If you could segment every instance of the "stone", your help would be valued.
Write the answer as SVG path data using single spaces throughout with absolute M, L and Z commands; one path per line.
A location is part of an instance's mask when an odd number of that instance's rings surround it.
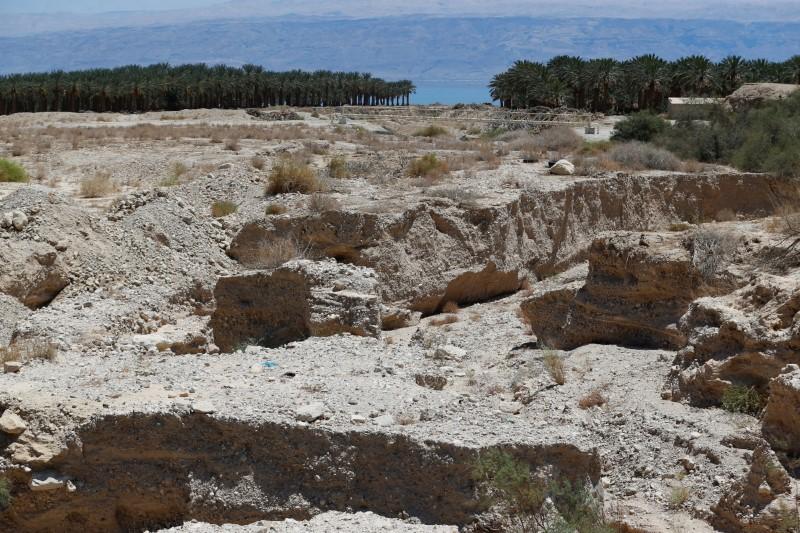
M 0 418 L 0 431 L 13 436 L 20 435 L 27 429 L 27 425 L 21 417 L 7 409 Z
M 28 223 L 28 218 L 23 212 L 19 210 L 14 210 L 11 215 L 11 221 L 13 226 L 17 231 L 21 231 L 25 228 Z
M 296 410 L 295 415 L 296 420 L 310 423 L 322 418 L 325 416 L 326 409 L 324 403 L 320 402 L 312 402 L 314 403 L 307 404 L 300 407 Z
M 434 350 L 434 358 L 437 359 L 446 360 L 461 361 L 465 359 L 467 354 L 466 350 L 450 344 L 438 347 Z
M 4 363 L 4 373 L 18 373 L 22 367 L 22 363 L 17 361 L 8 361 Z
M 45 492 L 59 490 L 66 487 L 66 479 L 47 473 L 37 473 L 33 475 L 29 484 L 31 491 L 36 492 Z
M 417 385 L 434 390 L 442 390 L 447 384 L 447 378 L 444 376 L 439 374 L 425 373 L 420 373 L 415 375 L 415 381 Z
M 381 427 L 387 427 L 391 426 L 395 424 L 395 420 L 393 416 L 389 414 L 385 414 L 375 418 L 373 421 L 374 424 Z
M 216 412 L 216 408 L 212 402 L 203 400 L 205 401 L 200 401 L 192 403 L 192 410 L 197 413 L 206 414 L 211 414 Z
M 366 423 L 367 419 L 365 416 L 356 414 L 350 417 L 351 423 L 358 424 L 362 424 Z
M 553 164 L 553 166 L 549 170 L 550 174 L 555 175 L 574 175 L 575 171 L 575 166 L 570 162 L 568 160 L 562 159 Z
M 238 275 L 220 278 L 214 291 L 217 307 L 210 321 L 214 334 L 214 343 L 227 354 L 243 342 L 257 338 L 261 346 L 274 347 L 312 336 L 328 336 L 345 333 L 360 336 L 378 337 L 381 331 L 380 300 L 377 279 L 374 272 L 367 268 L 340 264 L 332 260 L 324 261 L 293 260 L 271 271 L 253 271 Z M 333 291 L 334 281 L 347 284 L 347 289 Z
M 786 366 L 780 375 L 772 379 L 769 386 L 770 394 L 762 418 L 762 434 L 774 450 L 783 452 L 795 457 L 800 451 L 800 371 L 796 364 Z

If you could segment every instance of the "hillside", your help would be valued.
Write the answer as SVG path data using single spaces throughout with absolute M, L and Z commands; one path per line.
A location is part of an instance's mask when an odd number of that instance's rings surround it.
M 497 17 L 493 18 L 406 17 L 365 19 L 286 19 L 266 18 L 190 22 L 185 24 L 89 30 L 0 38 L 0 71 L 5 73 L 57 69 L 79 69 L 130 64 L 202 62 L 236 65 L 253 62 L 274 70 L 301 69 L 363 70 L 388 79 L 410 78 L 418 83 L 443 80 L 483 84 L 518 58 L 547 59 L 557 54 L 625 58 L 652 51 L 668 59 L 698 53 L 717 59 L 728 54 L 784 60 L 794 50 L 800 22 L 759 23 L 755 32 L 752 24 L 728 21 L 645 19 Z

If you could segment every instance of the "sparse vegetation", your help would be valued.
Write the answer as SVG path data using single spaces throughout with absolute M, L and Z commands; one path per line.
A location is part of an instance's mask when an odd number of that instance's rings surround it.
M 764 402 L 760 394 L 754 387 L 750 387 L 739 385 L 730 385 L 724 392 L 722 398 L 722 406 L 725 410 L 736 413 L 742 413 L 757 416 L 763 408 Z
M 648 144 L 636 141 L 631 141 L 626 143 L 616 145 L 610 150 L 609 155 L 610 159 L 627 169 L 634 170 L 667 170 L 673 171 L 681 169 L 681 161 L 673 154 L 667 150 Z
M 57 356 L 58 350 L 57 346 L 53 343 L 47 340 L 37 339 L 22 339 L 4 348 L 0 348 L 0 363 L 11 361 L 24 362 L 35 360 L 44 360 L 51 361 Z
M 702 229 L 695 233 L 692 240 L 692 260 L 694 265 L 705 279 L 711 279 L 719 273 L 736 249 L 739 241 L 732 234 L 712 229 Z
M 80 195 L 85 198 L 99 198 L 111 194 L 117 190 L 117 185 L 111 178 L 110 172 L 106 171 L 97 171 L 92 176 L 84 178 L 80 184 Z
M 224 141 L 224 148 L 225 150 L 238 152 L 241 148 L 240 139 L 236 138 L 231 138 Z
M 408 171 L 408 175 L 412 177 L 423 177 L 431 180 L 435 180 L 440 178 L 449 172 L 449 168 L 446 162 L 440 159 L 432 152 L 412 161 L 409 166 Z
M 691 493 L 690 489 L 684 485 L 679 484 L 674 486 L 670 489 L 669 506 L 673 509 L 679 509 L 689 500 Z
M 614 529 L 606 524 L 602 504 L 584 485 L 565 478 L 534 474 L 527 464 L 500 450 L 493 449 L 480 454 L 473 468 L 473 474 L 484 502 L 504 517 L 507 530 L 522 533 L 536 533 L 544 531 L 594 533 L 611 533 Z
M 313 169 L 306 164 L 292 157 L 283 157 L 275 164 L 269 177 L 269 181 L 266 192 L 271 195 L 294 192 L 299 193 L 308 194 L 320 191 L 322 187 Z
M 294 240 L 286 238 L 278 238 L 270 241 L 262 241 L 240 257 L 240 261 L 245 265 L 251 268 L 274 268 L 290 260 L 304 257 L 305 253 L 297 244 Z
M 25 170 L 18 164 L 9 160 L 0 158 L 0 182 L 6 182 L 25 183 L 29 181 L 29 177 Z
M 0 477 L 0 511 L 4 511 L 6 509 L 10 506 L 12 500 L 10 483 L 6 477 Z
M 659 134 L 663 133 L 669 125 L 666 120 L 650 112 L 645 111 L 630 115 L 615 124 L 612 139 L 616 141 L 637 141 L 645 143 L 649 142 L 656 138 Z
M 265 216 L 278 215 L 283 214 L 287 212 L 287 208 L 280 204 L 275 203 L 271 203 L 266 206 L 265 211 Z
M 349 177 L 349 172 L 347 166 L 347 159 L 343 156 L 336 156 L 331 159 L 328 164 L 328 173 L 331 178 L 336 179 L 345 179 Z
M 264 158 L 260 156 L 256 155 L 251 158 L 251 166 L 256 169 L 259 170 L 263 170 L 266 164 L 266 162 Z
M 578 404 L 580 408 L 586 410 L 595 407 L 599 407 L 605 405 L 608 401 L 601 389 L 594 389 L 579 400 Z
M 563 359 L 553 350 L 545 350 L 542 361 L 548 374 L 555 383 L 559 385 L 564 385 L 566 382 L 566 373 Z
M 438 125 L 432 124 L 413 132 L 413 136 L 418 137 L 426 137 L 431 138 L 440 136 L 448 134 L 448 129 Z
M 233 202 L 225 200 L 227 201 L 217 201 L 212 204 L 211 209 L 211 213 L 212 217 L 217 218 L 221 218 L 229 215 L 235 213 L 238 209 L 238 205 Z
M 340 203 L 330 195 L 322 193 L 313 193 L 308 201 L 308 208 L 313 211 L 321 213 L 328 211 L 336 210 L 341 208 Z

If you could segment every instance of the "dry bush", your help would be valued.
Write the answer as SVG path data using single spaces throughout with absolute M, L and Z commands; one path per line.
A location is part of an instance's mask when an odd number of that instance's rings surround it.
M 328 152 L 328 145 L 323 143 L 311 141 L 304 141 L 303 144 L 306 150 L 310 153 L 316 155 L 326 155 Z
M 414 424 L 416 422 L 416 418 L 414 416 L 407 413 L 403 413 L 395 416 L 395 422 L 402 426 L 406 426 Z
M 432 138 L 437 137 L 448 134 L 448 129 L 438 125 L 432 124 L 413 132 L 413 136 L 418 137 L 423 137 Z
M 566 381 L 566 373 L 563 359 L 555 352 L 551 350 L 546 350 L 543 356 L 543 363 L 546 370 L 553 381 L 559 385 L 564 385 Z
M 313 169 L 306 164 L 293 157 L 283 157 L 275 164 L 269 177 L 269 181 L 266 188 L 266 193 L 271 195 L 296 192 L 306 194 L 320 191 L 322 186 Z
M 20 362 L 26 362 L 34 360 L 45 360 L 50 361 L 54 360 L 58 352 L 57 346 L 48 340 L 34 339 L 23 340 L 18 341 L 5 348 L 0 348 L 0 363 L 13 361 Z
M 12 145 L 11 150 L 11 155 L 17 157 L 27 155 L 31 152 L 31 145 L 26 142 L 17 142 Z
M 578 404 L 580 408 L 586 410 L 593 407 L 598 407 L 606 404 L 608 400 L 600 389 L 594 389 L 586 395 L 579 400 Z
M 449 314 L 442 317 L 438 318 L 431 319 L 429 323 L 432 326 L 441 326 L 455 323 L 459 321 L 459 317 L 456 315 Z
M 315 212 L 323 212 L 337 210 L 341 208 L 341 204 L 334 198 L 328 194 L 318 193 L 313 193 L 309 199 L 307 204 L 309 209 Z
M 185 175 L 189 170 L 188 166 L 182 162 L 176 161 L 171 163 L 169 169 L 169 174 L 175 178 L 179 178 Z
M 234 213 L 238 210 L 238 205 L 230 201 L 217 201 L 212 204 L 211 209 L 211 213 L 212 217 L 217 218 L 224 217 Z
M 693 234 L 691 246 L 693 264 L 705 279 L 711 279 L 726 265 L 731 255 L 735 252 L 738 245 L 738 239 L 730 233 L 712 229 L 702 229 Z
M 733 210 L 729 208 L 725 208 L 717 212 L 716 217 L 715 215 L 715 220 L 719 222 L 726 222 L 733 221 L 737 220 L 736 214 Z
M 701 173 L 707 170 L 708 165 L 694 160 L 690 160 L 682 162 L 681 170 L 684 172 L 695 174 Z
M 287 208 L 280 204 L 275 203 L 271 203 L 266 206 L 265 211 L 265 216 L 278 215 L 283 214 L 287 212 Z
M 240 258 L 240 262 L 246 266 L 252 268 L 273 268 L 293 259 L 304 257 L 304 253 L 294 240 L 285 238 L 278 238 L 271 241 L 264 240 L 259 243 Z
M 328 164 L 328 173 L 331 178 L 336 179 L 345 179 L 349 177 L 349 173 L 347 165 L 347 159 L 343 156 L 336 156 L 331 159 Z
M 459 307 L 457 303 L 453 301 L 448 301 L 443 305 L 442 310 L 443 313 L 458 313 L 459 309 Z
M 683 485 L 676 485 L 671 488 L 669 502 L 669 506 L 673 509 L 677 509 L 681 507 L 689 500 L 691 493 L 689 488 Z
M 236 137 L 225 140 L 224 145 L 225 150 L 238 152 L 241 148 L 240 139 Z
M 413 160 L 410 164 L 407 171 L 408 175 L 412 177 L 421 177 L 434 181 L 444 176 L 449 172 L 449 168 L 446 162 L 437 158 L 436 154 L 430 153 Z
M 570 152 L 576 150 L 582 146 L 584 142 L 581 136 L 568 127 L 554 127 L 545 129 L 530 138 L 531 146 L 540 151 L 547 151 Z
M 106 196 L 113 193 L 118 189 L 117 185 L 111 178 L 111 174 L 107 171 L 98 171 L 92 176 L 83 178 L 80 184 L 80 195 L 85 198 L 98 198 Z
M 636 141 L 631 141 L 614 146 L 609 153 L 610 159 L 631 170 L 663 170 L 674 171 L 681 169 L 681 160 L 667 150 L 649 144 Z
M 668 226 L 668 231 L 675 232 L 682 232 L 689 229 L 693 226 L 686 222 L 679 222 L 677 223 L 673 223 Z
M 252 167 L 258 170 L 263 170 L 265 166 L 266 162 L 264 158 L 257 155 L 251 158 L 251 163 Z

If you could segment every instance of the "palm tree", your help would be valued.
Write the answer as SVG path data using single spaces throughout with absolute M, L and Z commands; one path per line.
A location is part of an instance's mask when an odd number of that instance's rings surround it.
M 716 86 L 715 67 L 712 61 L 705 57 L 700 55 L 693 55 L 679 60 L 676 65 L 678 79 L 682 87 L 683 91 L 691 96 L 706 96 L 714 92 Z
M 747 69 L 746 61 L 741 56 L 735 55 L 729 55 L 722 60 L 718 66 L 718 77 L 722 93 L 727 95 L 739 88 L 743 82 Z
M 648 54 L 633 58 L 628 65 L 633 81 L 639 86 L 638 95 L 638 109 L 660 110 L 663 106 L 665 90 L 664 86 L 668 78 L 667 62 L 654 54 Z

